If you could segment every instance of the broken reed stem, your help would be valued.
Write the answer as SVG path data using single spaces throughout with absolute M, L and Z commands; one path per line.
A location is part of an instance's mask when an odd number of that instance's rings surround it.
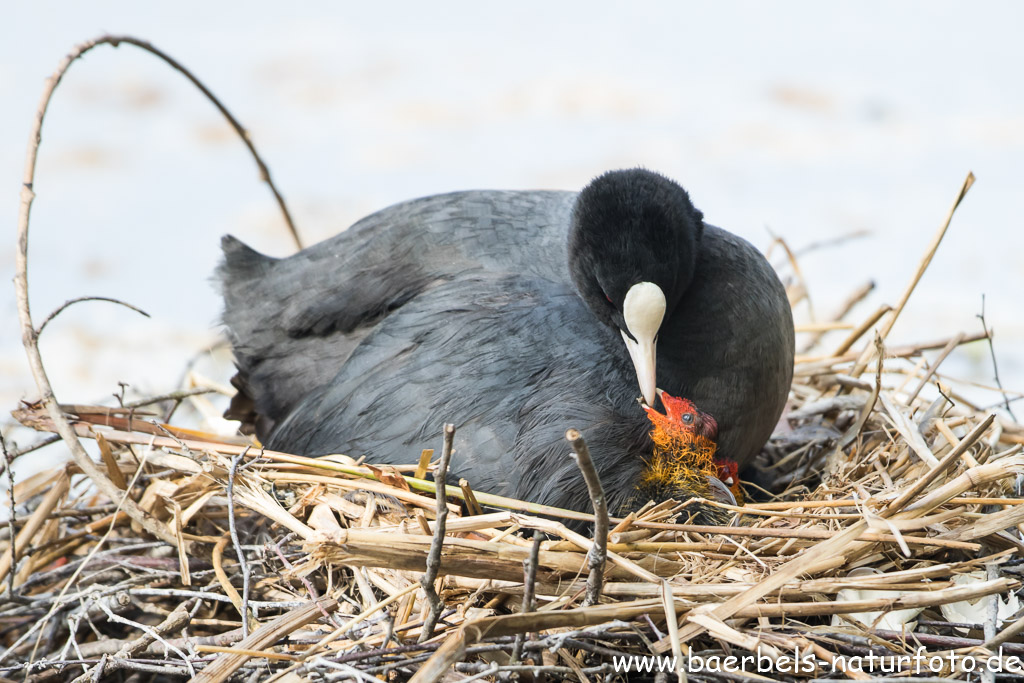
M 455 425 L 447 422 L 443 427 L 443 443 L 441 460 L 434 476 L 436 484 L 436 516 L 434 532 L 429 553 L 427 557 L 425 571 L 420 580 L 429 607 L 429 611 L 424 621 L 419 640 L 422 643 L 433 637 L 433 632 L 443 607 L 434 585 L 440 568 L 442 552 L 446 530 L 446 520 L 448 511 L 445 493 L 446 489 L 446 478 L 452 453 Z
M 463 499 L 465 502 L 467 511 L 469 516 L 483 515 L 483 511 L 478 502 L 468 480 L 463 478 L 459 480 L 459 487 L 463 494 Z
M 593 605 L 599 602 L 603 581 L 604 569 L 607 558 L 607 541 L 609 529 L 609 520 L 605 493 L 599 477 L 582 434 L 577 429 L 569 429 L 564 436 L 572 445 L 574 459 L 580 469 L 586 483 L 594 511 L 594 543 L 588 554 L 589 573 L 584 606 Z
M 249 613 L 248 604 L 250 588 L 250 574 L 248 562 L 238 536 L 235 515 L 235 509 L 233 497 L 235 477 L 239 461 L 246 456 L 248 449 L 231 458 L 226 489 L 228 505 L 228 519 L 230 536 L 242 571 L 243 585 L 241 597 L 241 608 L 243 638 L 248 637 L 249 633 Z

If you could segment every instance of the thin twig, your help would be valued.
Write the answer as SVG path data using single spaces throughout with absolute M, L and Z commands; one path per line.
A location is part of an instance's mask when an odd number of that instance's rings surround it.
M 530 555 L 524 562 L 524 581 L 522 605 L 522 612 L 527 613 L 535 611 L 536 607 L 535 589 L 540 547 L 542 535 L 541 531 L 534 531 Z M 516 635 L 510 658 L 510 664 L 517 664 L 526 638 L 525 632 Z
M 89 301 L 102 301 L 116 304 L 130 309 L 148 318 L 152 317 L 147 312 L 133 305 L 115 298 L 100 296 L 82 296 L 67 301 L 49 314 L 38 327 L 36 331 L 36 337 L 40 336 L 48 323 L 73 304 Z
M 595 520 L 594 543 L 588 554 L 589 573 L 584 606 L 598 604 L 602 590 L 604 569 L 607 558 L 607 539 L 609 528 L 609 521 L 605 494 L 598 474 L 589 453 L 588 448 L 581 433 L 575 429 L 569 429 L 564 437 L 571 443 L 574 452 L 573 457 L 582 473 L 588 489 L 594 511 Z
M 539 566 L 539 555 L 540 547 L 543 536 L 541 531 L 535 531 L 533 536 L 530 554 L 528 560 L 528 567 L 525 567 L 524 580 L 523 612 L 532 612 L 536 610 L 536 596 L 535 591 L 537 570 Z
M 1004 406 L 1008 414 L 1016 421 L 1016 417 L 1011 408 L 1009 399 L 1000 379 L 995 351 L 991 331 L 987 325 L 985 317 L 985 295 L 982 293 L 982 304 L 981 313 L 977 316 L 981 321 L 990 352 L 994 375 L 994 379 L 1003 399 Z
M 1000 596 L 996 593 L 987 598 L 987 616 L 984 626 L 983 633 L 986 641 L 990 641 L 995 638 L 998 628 L 999 618 Z M 991 581 L 999 578 L 999 571 L 997 563 L 990 563 L 986 565 L 986 576 L 987 580 Z M 989 667 L 985 667 L 981 674 L 983 683 L 994 683 L 995 679 L 995 673 Z
M 8 524 L 10 537 L 10 545 L 11 563 L 8 575 L 8 596 L 15 597 L 15 576 L 17 572 L 18 555 L 17 554 L 15 524 L 16 513 L 15 496 L 15 485 L 12 467 L 14 459 L 9 452 L 4 437 L 0 432 L 0 444 L 5 460 L 5 468 L 8 480 L 9 514 Z
M 302 243 L 284 199 L 271 177 L 269 169 L 257 151 L 249 133 L 219 99 L 188 69 L 172 57 L 148 42 L 134 37 L 121 35 L 105 35 L 86 41 L 76 46 L 65 58 L 53 76 L 48 80 L 32 137 L 34 148 L 38 147 L 42 120 L 53 92 L 65 73 L 73 62 L 97 46 L 107 44 L 117 48 L 123 43 L 130 44 L 154 55 L 180 73 L 202 92 L 224 117 L 243 142 L 257 166 L 260 179 L 267 183 L 277 203 L 293 241 L 298 249 L 302 249 Z M 31 151 L 30 161 L 33 171 L 35 163 L 35 152 Z M 27 186 L 31 192 L 31 177 L 27 178 Z
M 248 562 L 238 536 L 235 518 L 235 508 L 233 498 L 234 481 L 239 461 L 247 455 L 248 449 L 232 458 L 230 466 L 226 489 L 229 527 L 232 542 L 242 571 L 243 585 L 241 600 L 242 604 L 242 620 L 243 638 L 248 637 L 249 633 L 249 609 L 248 609 L 250 574 Z
M 118 623 L 138 629 L 149 636 L 153 642 L 159 642 L 164 645 L 168 652 L 173 652 L 181 657 L 187 667 L 191 670 L 194 675 L 190 659 L 182 650 L 167 642 L 157 630 L 153 627 L 130 620 L 115 613 L 111 609 L 104 600 L 97 600 L 96 604 L 106 615 L 111 622 Z M 178 623 L 176 619 L 171 623 Z
M 157 403 L 172 401 L 179 402 L 189 397 L 213 393 L 218 393 L 218 390 L 210 387 L 196 387 L 177 391 L 131 402 L 124 403 L 124 408 L 136 408 L 148 406 Z
M 279 559 L 287 570 L 293 570 L 293 564 L 286 558 L 280 546 L 288 540 L 290 537 L 295 535 L 290 533 L 283 538 L 277 543 L 268 543 L 266 547 L 272 548 Z M 320 597 L 318 592 L 309 580 L 305 575 L 299 575 L 298 577 L 303 584 L 314 603 L 319 604 Z M 322 615 L 330 621 L 331 615 L 325 610 L 321 608 Z
M 61 62 L 56 71 L 46 82 L 30 136 L 20 200 L 18 227 L 18 247 L 16 254 L 15 290 L 23 343 L 42 401 L 58 432 L 67 444 L 76 464 L 101 492 L 111 500 L 121 500 L 120 490 L 92 460 L 80 442 L 76 433 L 62 413 L 46 373 L 38 345 L 38 335 L 31 318 L 28 290 L 28 243 L 31 208 L 35 196 L 34 187 L 35 168 L 45 115 L 54 92 L 70 65 L 83 54 L 101 43 L 118 44 L 122 39 L 106 37 L 80 44 Z M 124 497 L 123 508 L 128 515 L 150 533 L 172 545 L 177 543 L 173 533 L 144 510 L 132 498 Z M 164 56 L 153 48 L 146 46 L 149 50 Z M 133 39 L 123 39 L 129 42 L 142 43 Z
M 800 257 L 818 250 L 827 249 L 843 245 L 846 243 L 871 236 L 871 231 L 866 229 L 858 229 L 837 236 L 811 242 L 794 250 L 793 253 L 795 257 Z
M 158 642 L 164 645 L 166 652 L 182 652 L 172 641 L 164 639 L 164 635 L 179 631 L 189 625 L 190 615 L 187 607 L 188 601 L 179 605 L 167 615 L 163 622 L 151 628 L 139 624 L 144 634 L 134 640 L 126 643 L 114 654 L 110 661 L 105 658 L 109 655 L 105 654 L 93 672 L 84 672 L 71 683 L 84 683 L 88 680 L 99 680 L 105 671 L 118 670 L 124 668 L 125 664 L 132 655 L 143 651 L 153 643 Z M 185 662 L 188 669 L 193 669 L 187 657 Z
M 419 641 L 424 642 L 433 637 L 433 632 L 442 610 L 443 606 L 434 586 L 440 567 L 448 509 L 445 495 L 446 485 L 446 478 L 452 452 L 455 427 L 452 423 L 446 423 L 443 428 L 443 446 L 440 464 L 435 472 L 437 510 L 434 533 L 429 553 L 426 562 L 426 569 L 420 581 L 429 606 L 429 611 L 424 621 Z
M 12 460 L 21 456 L 62 440 L 60 434 L 55 434 L 43 438 L 36 442 L 27 446 L 13 450 L 10 454 Z

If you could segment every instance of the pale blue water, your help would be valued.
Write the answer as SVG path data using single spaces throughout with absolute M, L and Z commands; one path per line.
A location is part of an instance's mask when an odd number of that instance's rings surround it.
M 634 3 L 629 9 L 597 3 L 305 3 L 286 9 L 282 3 L 255 2 L 230 9 L 214 3 L 181 2 L 170 12 L 131 2 L 10 4 L 0 31 L 0 215 L 9 227 L 0 243 L 0 267 L 7 282 L 13 270 L 14 229 L 26 136 L 43 82 L 72 44 L 106 31 L 129 33 L 152 41 L 194 70 L 245 124 L 268 161 L 308 243 L 334 233 L 370 211 L 409 197 L 465 188 L 577 188 L 607 168 L 644 164 L 681 180 L 708 218 L 766 248 L 774 231 L 795 247 L 865 229 L 872 236 L 801 260 L 818 312 L 828 314 L 849 291 L 869 277 L 879 288 L 858 315 L 899 296 L 968 169 L 979 177 L 918 291 L 894 331 L 895 342 L 973 332 L 984 292 L 1005 384 L 1024 389 L 1024 89 L 1020 84 L 1024 6 L 1008 1 L 970 4 L 939 2 Z M 69 403 L 101 400 L 123 379 L 144 392 L 171 389 L 187 359 L 214 337 L 219 302 L 208 280 L 218 256 L 218 236 L 227 231 L 272 254 L 287 254 L 291 247 L 273 203 L 244 150 L 217 114 L 178 74 L 133 47 L 100 48 L 73 66 L 50 111 L 37 176 L 31 255 L 32 300 L 37 320 L 67 298 L 87 294 L 121 297 L 153 313 L 152 321 L 104 304 L 85 304 L 53 323 L 43 342 L 56 393 Z M 0 301 L 0 407 L 36 394 L 20 346 L 11 287 Z M 986 382 L 992 377 L 986 349 L 977 346 L 953 354 L 948 372 Z

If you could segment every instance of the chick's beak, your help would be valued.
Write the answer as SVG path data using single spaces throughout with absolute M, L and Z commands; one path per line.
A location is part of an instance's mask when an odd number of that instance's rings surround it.
M 653 405 L 656 397 L 656 340 L 666 309 L 666 300 L 662 289 L 651 282 L 643 282 L 633 285 L 628 291 L 623 302 L 623 318 L 627 327 L 621 333 L 634 366 L 643 398 L 648 405 Z

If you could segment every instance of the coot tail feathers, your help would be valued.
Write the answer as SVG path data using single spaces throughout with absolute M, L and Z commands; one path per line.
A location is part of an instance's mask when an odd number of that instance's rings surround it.
M 222 240 L 224 259 L 215 273 L 225 300 L 223 322 L 234 351 L 237 373 L 230 382 L 238 391 L 224 417 L 242 422 L 242 431 L 265 438 L 311 391 L 331 378 L 323 369 L 340 367 L 364 334 L 344 335 L 323 326 L 323 321 L 336 320 L 337 316 L 309 313 L 326 302 L 339 306 L 339 298 L 326 296 L 311 282 L 288 267 L 288 259 L 278 259 L 261 254 L 228 234 Z

